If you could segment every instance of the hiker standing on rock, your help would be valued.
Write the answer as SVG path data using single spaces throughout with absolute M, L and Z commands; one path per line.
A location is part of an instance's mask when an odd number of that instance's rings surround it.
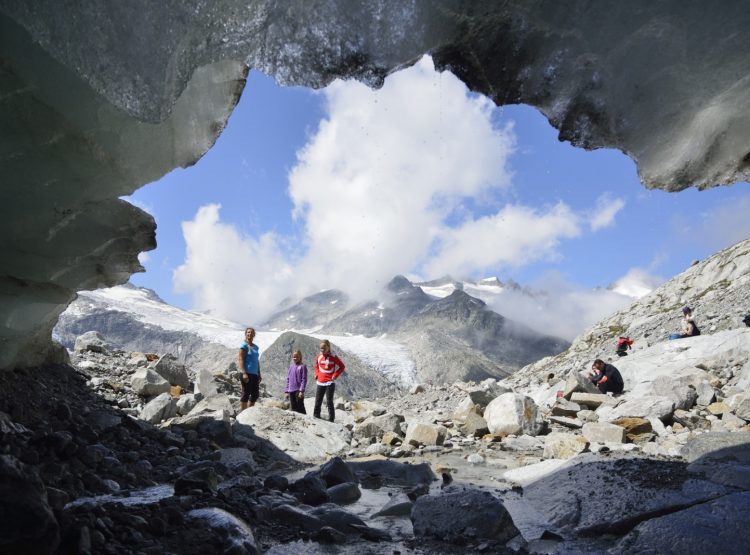
M 253 327 L 248 327 L 245 331 L 245 340 L 239 350 L 239 366 L 242 371 L 242 393 L 240 407 L 240 411 L 253 406 L 259 398 L 259 384 L 262 379 L 261 376 L 259 360 L 259 347 L 252 342 L 256 333 Z
M 345 366 L 341 359 L 331 352 L 330 342 L 326 339 L 321 342 L 320 347 L 320 352 L 317 356 L 315 362 L 314 371 L 317 385 L 314 412 L 313 414 L 315 418 L 320 418 L 320 414 L 323 397 L 326 396 L 329 418 L 330 421 L 334 423 L 335 413 L 334 403 L 335 381 L 345 370 Z
M 590 377 L 591 381 L 596 385 L 601 393 L 605 394 L 609 392 L 616 394 L 622 393 L 624 389 L 624 384 L 623 379 L 618 369 L 612 365 L 606 363 L 600 359 L 596 359 L 592 366 L 593 373 Z
M 307 378 L 308 370 L 305 364 L 302 364 L 302 354 L 300 350 L 295 350 L 292 356 L 292 362 L 289 366 L 285 393 L 290 402 L 291 408 L 294 411 L 302 414 L 306 414 L 306 410 L 304 404 L 304 395 L 307 382 Z

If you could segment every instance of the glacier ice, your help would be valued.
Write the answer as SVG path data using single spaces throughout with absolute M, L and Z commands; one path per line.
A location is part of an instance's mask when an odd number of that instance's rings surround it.
M 720 4 L 658 0 L 646 2 L 517 0 L 490 3 L 465 0 L 203 0 L 58 2 L 54 0 L 8 0 L 0 4 L 0 163 L 3 176 L 0 228 L 3 237 L 0 279 L 0 368 L 38 364 L 62 356 L 48 341 L 55 319 L 78 290 L 122 283 L 140 267 L 136 255 L 155 246 L 153 219 L 118 199 L 175 168 L 192 164 L 214 143 L 241 94 L 248 66 L 260 70 L 285 83 L 319 88 L 337 78 L 355 78 L 375 87 L 388 75 L 430 53 L 437 68 L 451 70 L 473 90 L 486 95 L 499 105 L 525 102 L 540 109 L 563 139 L 585 148 L 617 147 L 634 159 L 644 185 L 671 191 L 747 180 L 750 175 L 750 57 L 745 53 L 750 35 L 750 14 L 744 1 L 728 0 Z

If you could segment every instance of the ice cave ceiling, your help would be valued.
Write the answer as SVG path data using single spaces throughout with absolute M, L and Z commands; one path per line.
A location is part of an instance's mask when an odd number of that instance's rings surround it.
M 0 305 L 0 368 L 39 364 L 65 356 L 51 346 L 50 329 L 77 290 L 122 283 L 138 268 L 137 253 L 154 247 L 154 219 L 119 199 L 176 167 L 191 165 L 212 146 L 241 94 L 248 66 L 274 76 L 280 83 L 321 87 L 338 77 L 355 78 L 377 87 L 388 74 L 430 52 L 437 66 L 452 71 L 474 90 L 485 94 L 498 104 L 525 103 L 538 107 L 560 132 L 560 138 L 585 148 L 620 148 L 636 161 L 643 185 L 673 191 L 743 181 L 750 177 L 750 13 L 745 2 L 577 0 L 520 0 L 499 2 L 462 0 L 168 0 L 163 2 L 102 0 L 5 0 L 0 6 L 0 164 L 2 168 Z

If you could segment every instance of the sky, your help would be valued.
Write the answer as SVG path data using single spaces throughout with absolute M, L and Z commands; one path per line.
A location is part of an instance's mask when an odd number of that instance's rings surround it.
M 175 170 L 126 199 L 155 216 L 158 248 L 140 256 L 146 272 L 132 277 L 132 283 L 155 290 L 167 303 L 249 324 L 263 321 L 283 299 L 331 288 L 343 289 L 355 299 L 372 298 L 397 273 L 422 281 L 449 275 L 459 279 L 495 276 L 547 292 L 543 302 L 509 294 L 499 299 L 494 309 L 535 328 L 569 338 L 633 299 L 605 288 L 615 283 L 621 293 L 642 294 L 712 253 L 750 236 L 750 189 L 747 184 L 671 193 L 646 189 L 639 183 L 634 162 L 616 150 L 585 151 L 557 140 L 557 133 L 536 109 L 526 106 L 495 107 L 487 98 L 471 93 L 450 72 L 437 73 L 429 56 L 412 67 L 389 76 L 381 90 L 374 91 L 354 81 L 337 81 L 321 91 L 278 87 L 270 77 L 251 71 L 243 96 L 214 147 L 193 167 Z

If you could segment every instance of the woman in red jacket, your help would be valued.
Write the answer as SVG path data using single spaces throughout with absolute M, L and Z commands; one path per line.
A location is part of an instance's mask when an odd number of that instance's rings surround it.
M 315 359 L 314 372 L 317 386 L 313 417 L 320 418 L 321 407 L 324 395 L 326 398 L 330 422 L 334 422 L 335 412 L 333 399 L 335 390 L 335 380 L 345 371 L 345 366 L 341 359 L 331 352 L 330 342 L 326 339 L 321 342 L 320 347 L 320 352 Z

